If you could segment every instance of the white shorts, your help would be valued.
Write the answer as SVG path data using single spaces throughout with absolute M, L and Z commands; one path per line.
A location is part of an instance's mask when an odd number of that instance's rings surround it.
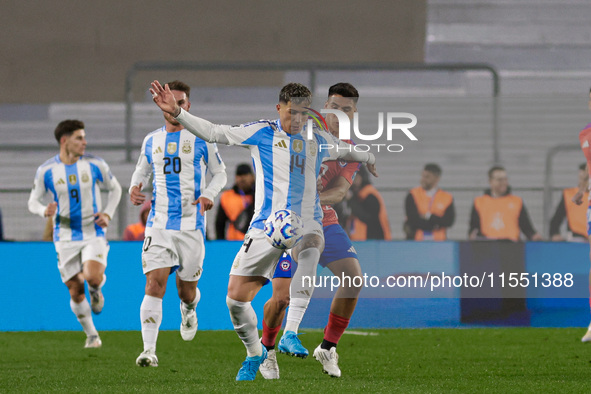
M 267 240 L 263 229 L 253 229 L 249 230 L 245 236 L 244 242 L 234 260 L 230 273 L 230 275 L 245 276 L 261 276 L 268 279 L 272 279 L 279 259 L 284 251 L 274 247 Z M 305 230 L 304 234 L 312 233 L 317 235 L 323 237 L 322 227 L 318 222 L 305 223 Z
M 197 281 L 201 276 L 203 268 L 204 252 L 204 246 L 203 233 L 199 230 L 182 230 L 184 231 L 157 229 L 147 227 L 145 230 L 145 236 L 142 255 L 142 265 L 144 274 L 156 269 L 179 266 L 177 274 L 182 281 Z
M 107 263 L 107 258 L 109 246 L 105 238 L 97 237 L 89 240 L 75 241 L 56 241 L 54 245 L 57 253 L 58 263 L 58 268 L 63 284 L 83 270 L 83 263 L 92 260 L 103 264 L 106 269 Z

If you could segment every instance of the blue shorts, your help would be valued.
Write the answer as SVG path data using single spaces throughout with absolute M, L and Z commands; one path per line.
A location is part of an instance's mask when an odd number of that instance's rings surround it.
M 319 266 L 326 267 L 329 263 L 349 257 L 358 259 L 357 254 L 349 238 L 343 229 L 339 224 L 335 224 L 324 227 L 325 248 L 320 257 Z M 293 262 L 291 258 L 288 254 L 283 254 L 277 265 L 273 278 L 278 277 L 288 278 L 292 277 L 297 267 L 297 263 Z
M 294 273 L 297 268 L 297 263 L 293 262 L 293 261 L 290 255 L 286 253 L 283 253 L 278 262 L 274 273 L 273 278 L 292 278 Z

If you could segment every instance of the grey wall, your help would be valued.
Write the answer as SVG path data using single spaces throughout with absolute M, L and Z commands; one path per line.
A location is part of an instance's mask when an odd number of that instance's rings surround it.
M 0 103 L 34 103 L 92 101 L 123 101 L 123 86 L 126 72 L 134 62 L 152 60 L 219 61 L 264 61 L 285 62 L 294 61 L 359 62 L 383 61 L 402 62 L 423 62 L 426 18 L 426 0 L 348 0 L 294 1 L 272 0 L 245 1 L 235 0 L 207 1 L 106 0 L 97 2 L 68 0 L 38 2 L 23 0 L 2 0 L 0 16 L 0 79 L 3 93 L 0 97 Z M 275 73 L 230 74 L 226 73 L 204 73 L 200 75 L 180 76 L 193 85 L 271 85 L 281 83 L 283 75 Z M 169 75 L 147 75 L 145 79 L 177 77 Z

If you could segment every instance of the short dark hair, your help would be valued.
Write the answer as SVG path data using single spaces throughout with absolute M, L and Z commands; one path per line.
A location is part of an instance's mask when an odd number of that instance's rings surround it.
M 169 88 L 172 90 L 182 91 L 182 92 L 186 93 L 187 98 L 191 97 L 190 96 L 190 90 L 191 90 L 190 86 L 178 80 L 175 80 L 171 82 L 168 82 Z
M 299 83 L 292 83 L 287 84 L 281 89 L 278 102 L 288 104 L 290 101 L 295 104 L 299 104 L 303 103 L 307 105 L 310 105 L 312 101 L 312 94 L 310 90 L 304 85 Z
M 252 174 L 253 172 L 249 164 L 243 163 L 237 166 L 235 175 L 238 176 L 249 174 Z
M 587 166 L 587 164 L 585 163 L 583 163 L 579 165 L 579 170 L 585 171 Z
M 62 136 L 70 136 L 77 130 L 84 129 L 85 127 L 84 123 L 79 120 L 73 120 L 67 119 L 69 120 L 64 120 L 59 123 L 56 127 L 54 131 L 54 136 L 59 144 Z
M 440 166 L 434 163 L 429 163 L 425 165 L 424 170 L 425 171 L 429 172 L 438 177 L 440 177 L 442 173 L 442 170 Z
M 328 97 L 335 95 L 340 95 L 340 96 L 353 99 L 354 102 L 357 103 L 359 96 L 359 94 L 357 90 L 352 84 L 344 82 L 339 82 L 339 83 L 332 85 L 329 89 L 328 93 Z
M 506 170 L 503 166 L 497 165 L 495 165 L 489 169 L 488 174 L 489 179 L 493 178 L 492 177 L 492 174 L 496 171 L 506 171 Z

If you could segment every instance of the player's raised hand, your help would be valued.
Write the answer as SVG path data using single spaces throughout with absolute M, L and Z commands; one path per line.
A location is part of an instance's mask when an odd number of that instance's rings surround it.
M 172 92 L 167 83 L 164 87 L 159 83 L 160 82 L 156 80 L 151 83 L 150 93 L 151 92 L 154 102 L 159 106 L 161 110 L 170 114 L 176 117 L 180 112 L 180 108 L 178 105 Z
M 580 190 L 572 197 L 572 202 L 573 202 L 578 205 L 581 205 L 583 201 L 584 192 Z
M 110 222 L 111 219 L 109 215 L 105 213 L 99 212 L 94 215 L 95 219 L 95 223 L 99 226 L 104 228 L 108 226 Z
M 201 215 L 204 215 L 205 211 L 207 211 L 213 208 L 213 201 L 205 197 L 201 196 L 196 200 L 192 203 L 192 205 L 196 205 L 200 203 L 201 203 L 201 206 L 200 211 Z
M 57 209 L 57 202 L 52 202 L 47 205 L 44 215 L 46 216 L 44 217 L 50 217 L 54 215 L 56 213 Z
M 133 204 L 137 206 L 143 204 L 145 200 L 146 196 L 145 195 L 141 193 L 141 191 L 143 184 L 141 183 L 140 182 L 139 186 L 134 186 L 131 190 L 130 196 L 130 200 Z

